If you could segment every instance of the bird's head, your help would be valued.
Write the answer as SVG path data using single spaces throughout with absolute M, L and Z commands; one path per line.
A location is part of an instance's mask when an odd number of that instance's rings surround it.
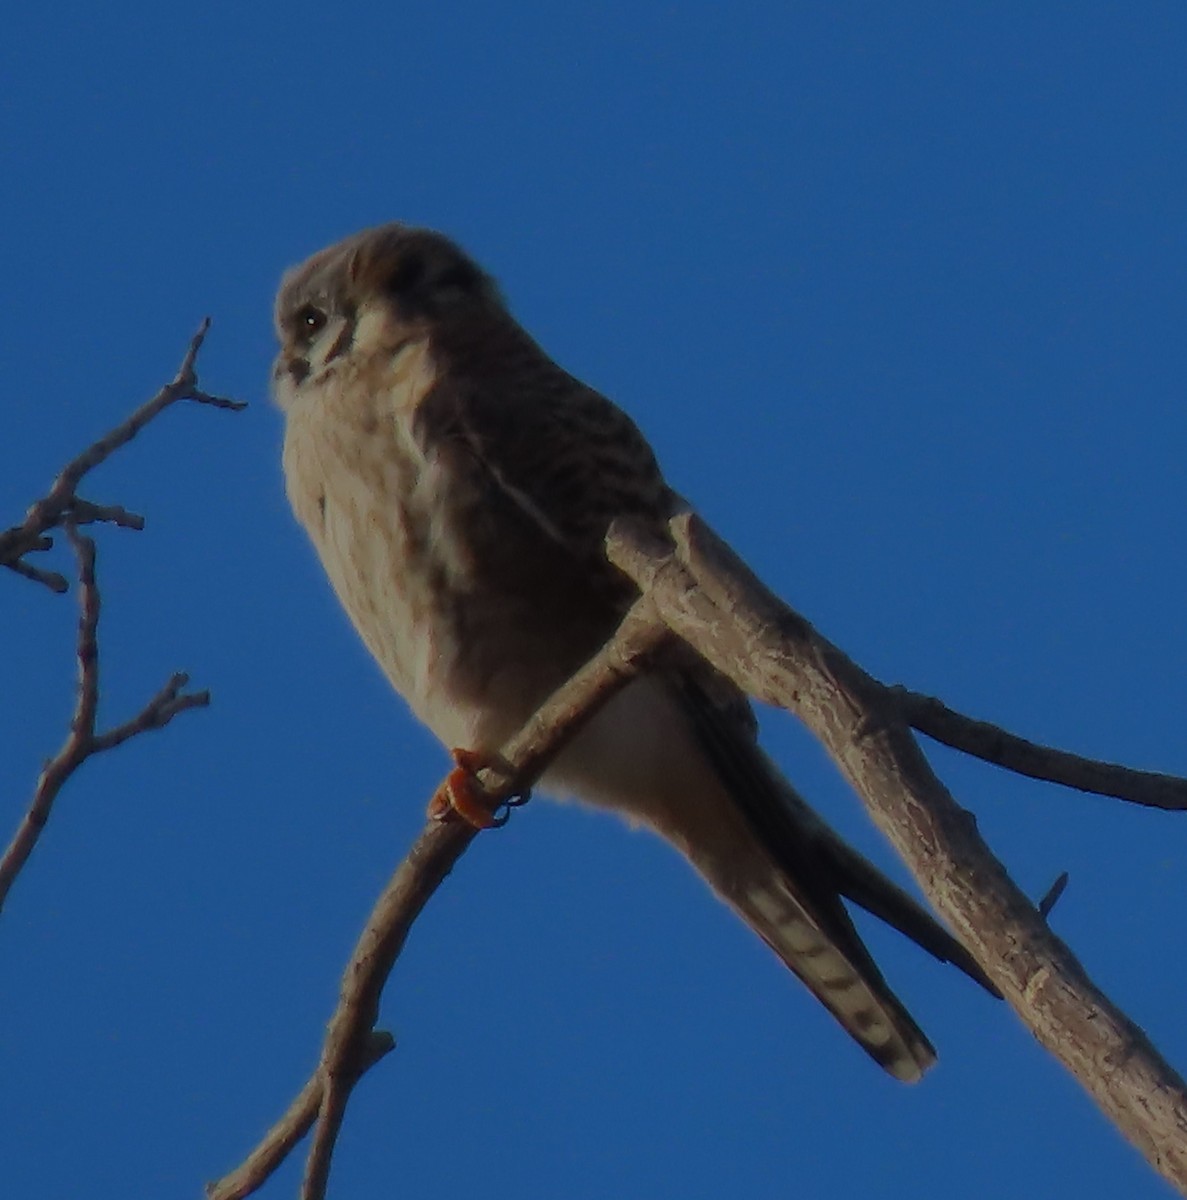
M 306 385 L 322 384 L 336 373 L 380 358 L 389 360 L 406 347 L 425 341 L 443 327 L 506 312 L 494 281 L 453 242 L 435 231 L 394 223 L 360 232 L 319 252 L 285 273 L 275 305 L 275 328 L 281 346 L 272 372 L 276 401 L 285 409 Z

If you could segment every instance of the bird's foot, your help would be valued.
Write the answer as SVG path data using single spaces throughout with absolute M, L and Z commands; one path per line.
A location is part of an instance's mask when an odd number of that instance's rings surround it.
M 437 790 L 429 803 L 427 813 L 430 819 L 445 821 L 455 814 L 473 828 L 479 830 L 501 827 L 507 823 L 512 809 L 527 803 L 531 796 L 530 789 L 525 789 L 496 801 L 477 778 L 477 772 L 485 768 L 492 768 L 510 778 L 510 768 L 498 757 L 454 747 L 450 752 L 456 765 Z
M 455 765 L 429 802 L 427 813 L 430 819 L 445 821 L 455 814 L 478 831 L 501 824 L 492 810 L 489 796 L 476 776 L 477 771 L 492 764 L 487 756 L 479 752 L 455 748 L 450 751 Z

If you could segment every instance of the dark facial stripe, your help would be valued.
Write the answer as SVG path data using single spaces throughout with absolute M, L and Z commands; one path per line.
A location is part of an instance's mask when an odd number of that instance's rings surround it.
M 327 364 L 352 347 L 356 324 L 353 314 L 347 318 L 340 333 L 322 361 Z

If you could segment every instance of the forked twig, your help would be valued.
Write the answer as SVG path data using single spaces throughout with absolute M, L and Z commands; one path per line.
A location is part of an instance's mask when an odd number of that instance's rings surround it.
M 176 401 L 186 399 L 219 408 L 239 411 L 245 404 L 202 392 L 197 385 L 196 360 L 211 322 L 207 318 L 194 335 L 174 379 L 117 426 L 69 462 L 58 475 L 47 494 L 28 508 L 24 522 L 0 533 L 0 565 L 60 593 L 69 589 L 65 576 L 29 563 L 24 556 L 52 548 L 51 530 L 63 527 L 75 553 L 80 611 L 76 649 L 78 684 L 76 703 L 68 734 L 60 750 L 44 765 L 28 808 L 0 861 L 0 908 L 38 841 L 62 786 L 91 755 L 110 750 L 138 734 L 165 726 L 182 710 L 209 705 L 209 692 L 184 692 L 189 677 L 175 673 L 135 717 L 100 733 L 96 729 L 100 685 L 98 631 L 101 600 L 96 578 L 94 541 L 77 531 L 82 524 L 107 523 L 138 530 L 143 528 L 144 518 L 118 505 L 97 505 L 77 495 L 77 489 L 87 474 L 134 438 L 152 419 Z
M 77 489 L 87 474 L 134 438 L 145 426 L 166 408 L 180 400 L 189 400 L 214 407 L 238 411 L 246 407 L 245 403 L 206 393 L 197 387 L 196 360 L 210 326 L 208 317 L 195 333 L 174 379 L 109 432 L 92 444 L 64 467 L 45 496 L 31 505 L 23 522 L 0 533 L 0 564 L 57 592 L 67 591 L 68 583 L 62 575 L 42 569 L 24 561 L 24 555 L 49 549 L 53 543 L 48 531 L 60 526 L 67 515 L 74 515 L 75 524 L 103 521 L 137 529 L 143 528 L 143 518 L 120 507 L 95 505 L 77 496 Z
M 63 785 L 90 756 L 110 749 L 138 734 L 164 726 L 181 711 L 210 704 L 209 691 L 183 692 L 189 677 L 178 673 L 131 719 L 102 733 L 96 731 L 100 678 L 98 631 L 101 601 L 95 570 L 95 542 L 79 533 L 69 520 L 64 527 L 77 557 L 80 614 L 76 644 L 78 671 L 77 699 L 68 734 L 59 751 L 43 766 L 31 801 L 13 837 L 0 860 L 0 911 L 18 874 L 30 856 L 47 823 L 53 805 Z

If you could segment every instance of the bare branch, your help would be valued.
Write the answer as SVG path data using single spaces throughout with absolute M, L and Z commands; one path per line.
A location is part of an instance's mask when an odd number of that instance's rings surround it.
M 18 558 L 3 564 L 11 569 L 16 573 L 35 582 L 41 583 L 55 593 L 62 594 L 69 590 L 68 581 L 60 573 L 41 569 Z M 41 549 L 46 548 L 38 546 L 31 549 Z
M 210 1200 L 241 1200 L 256 1190 L 281 1164 L 314 1124 L 321 1106 L 323 1089 L 320 1075 L 315 1073 L 307 1082 L 286 1113 L 263 1138 L 255 1151 L 234 1171 L 205 1189 Z M 376 1031 L 370 1035 L 359 1064 L 360 1075 L 393 1050 L 396 1042 L 388 1032 Z
M 23 523 L 0 534 L 0 565 L 60 593 L 68 590 L 68 581 L 61 574 L 34 566 L 23 556 L 52 548 L 51 528 L 64 527 L 76 555 L 80 613 L 76 650 L 79 671 L 77 699 L 67 740 L 43 769 L 25 816 L 0 860 L 0 908 L 43 831 L 54 802 L 64 783 L 89 756 L 112 749 L 135 735 L 164 726 L 181 711 L 210 704 L 209 692 L 183 692 L 189 677 L 176 673 L 135 717 L 100 734 L 95 728 L 99 694 L 98 626 L 101 601 L 95 575 L 95 544 L 77 532 L 80 524 L 107 523 L 138 530 L 144 527 L 144 518 L 118 505 L 98 505 L 77 496 L 77 488 L 87 474 L 127 443 L 166 407 L 181 399 L 239 411 L 247 405 L 197 390 L 196 360 L 211 322 L 207 318 L 194 335 L 174 380 L 64 467 L 47 494 L 30 507 Z
M 220 409 L 232 411 L 241 411 L 247 407 L 247 402 L 232 399 L 215 395 L 193 388 L 183 398 L 189 399 L 195 402 Z
M 102 506 L 76 498 L 70 509 L 70 517 L 74 524 L 95 523 L 110 523 L 139 531 L 144 529 L 145 521 L 143 516 L 128 511 L 121 506 Z
M 932 902 L 953 927 L 1036 1038 L 1070 1070 L 1106 1114 L 1172 1185 L 1187 1193 L 1187 1094 L 1182 1079 L 1161 1057 L 1142 1031 L 1091 982 L 1080 964 L 1014 884 L 978 834 L 973 817 L 958 806 L 931 769 L 905 722 L 899 697 L 864 672 L 768 590 L 702 522 L 686 514 L 671 523 L 677 551 L 629 526 L 613 530 L 609 554 L 650 595 L 667 625 L 748 692 L 795 713 L 821 741 Z
M 188 709 L 209 706 L 211 697 L 209 690 L 186 693 L 181 691 L 190 680 L 187 674 L 179 672 L 174 674 L 156 695 L 152 697 L 138 714 L 122 724 L 92 738 L 92 753 L 112 749 L 132 737 L 151 730 L 162 728 L 179 713 Z
M 95 733 L 100 681 L 98 635 L 101 600 L 95 572 L 95 545 L 91 539 L 79 533 L 68 519 L 65 528 L 77 557 L 80 615 L 76 646 L 78 669 L 77 697 L 69 731 L 61 748 L 46 764 L 41 773 L 31 803 L 0 861 L 0 911 L 14 882 L 35 847 L 48 820 L 53 805 L 63 785 L 91 755 L 108 750 L 135 735 L 167 724 L 179 711 L 209 704 L 209 692 L 181 693 L 188 677 L 178 674 L 133 718 L 105 733 Z
M 908 724 L 938 742 L 1028 777 L 1145 806 L 1174 811 L 1187 810 L 1187 779 L 1154 772 L 1143 771 L 1083 757 L 1034 743 L 991 724 L 959 714 L 939 700 L 899 687 L 888 689 L 896 699 Z
M 302 1200 L 319 1200 L 323 1197 L 338 1126 L 352 1088 L 375 1058 L 368 1058 L 382 990 L 415 920 L 475 837 L 478 831 L 460 822 L 428 823 L 390 880 L 372 912 L 344 973 L 338 1007 L 330 1021 L 318 1069 L 287 1112 L 242 1166 L 207 1189 L 208 1200 L 238 1200 L 260 1187 L 297 1141 L 304 1116 L 315 1105 L 319 1113 L 319 1127 L 306 1166 Z M 518 734 L 501 751 L 498 764 L 477 773 L 492 809 L 534 784 L 548 764 L 594 715 L 651 660 L 672 635 L 657 619 L 649 598 L 636 602 L 611 641 L 543 705 Z
M 331 1072 L 323 1068 L 323 1094 L 310 1151 L 307 1158 L 300 1196 L 301 1200 L 323 1200 L 326 1194 L 333 1152 L 344 1120 L 350 1096 L 358 1076 L 344 1076 Z
M 63 468 L 47 494 L 30 507 L 23 522 L 0 534 L 0 564 L 57 591 L 65 591 L 65 580 L 59 575 L 39 570 L 22 561 L 23 556 L 33 551 L 48 548 L 47 532 L 61 524 L 67 515 L 78 509 L 77 523 L 106 521 L 132 528 L 142 528 L 143 519 L 116 506 L 105 507 L 90 503 L 77 497 L 77 488 L 87 474 L 134 438 L 158 414 L 178 400 L 188 399 L 194 402 L 237 411 L 245 407 L 245 403 L 203 393 L 197 387 L 196 358 L 211 324 L 206 318 L 192 339 L 175 378 L 112 430 L 91 445 Z
M 949 919 L 991 979 L 1040 1041 L 1073 1072 L 1102 1108 L 1168 1180 L 1187 1188 L 1187 1090 L 1136 1026 L 1095 988 L 1069 950 L 1052 934 L 1043 917 L 1062 889 L 1058 880 L 1037 912 L 979 838 L 972 817 L 957 806 L 934 774 L 910 732 L 899 689 L 886 689 L 766 590 L 731 551 L 693 516 L 672 521 L 673 545 L 640 529 L 615 525 L 608 540 L 609 557 L 636 580 L 643 594 L 611 643 L 541 709 L 479 777 L 492 810 L 533 782 L 568 739 L 675 634 L 748 692 L 796 713 L 825 745 L 941 913 Z M 380 897 L 347 967 L 318 1068 L 286 1115 L 241 1168 L 207 1190 L 211 1200 L 237 1200 L 259 1187 L 304 1134 L 316 1109 L 319 1121 L 306 1166 L 302 1200 L 321 1200 L 325 1193 L 334 1145 L 352 1089 L 371 1063 L 381 991 L 416 917 L 477 834 L 467 824 L 429 822 Z

